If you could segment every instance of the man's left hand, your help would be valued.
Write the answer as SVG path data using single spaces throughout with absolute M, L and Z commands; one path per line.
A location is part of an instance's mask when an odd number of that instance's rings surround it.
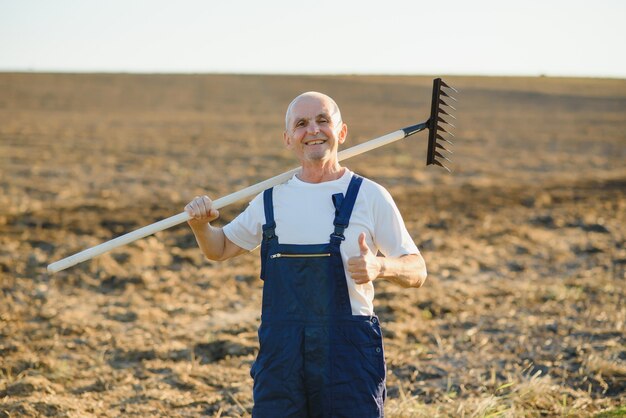
M 370 249 L 367 244 L 365 238 L 365 234 L 363 231 L 359 236 L 358 240 L 360 249 L 360 255 L 356 257 L 351 257 L 348 261 L 348 271 L 351 275 L 352 279 L 358 284 L 364 284 L 374 280 L 379 277 L 382 271 L 382 264 L 376 256 Z

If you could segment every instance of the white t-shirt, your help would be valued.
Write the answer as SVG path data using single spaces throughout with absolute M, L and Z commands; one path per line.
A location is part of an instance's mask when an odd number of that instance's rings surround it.
M 335 208 L 332 201 L 332 194 L 341 193 L 345 195 L 353 173 L 347 169 L 343 176 L 337 180 L 319 183 L 307 183 L 302 181 L 295 175 L 287 182 L 274 187 L 273 195 L 274 213 L 276 225 L 275 231 L 280 244 L 320 244 L 329 242 L 330 236 L 334 229 Z M 407 231 L 401 216 L 391 196 L 386 189 L 371 180 L 364 179 L 359 191 L 349 223 L 344 233 L 345 238 L 340 247 L 345 269 L 349 258 L 360 255 L 358 236 L 365 231 L 367 244 L 374 253 L 378 251 L 387 257 L 397 257 L 408 254 L 419 254 L 418 249 Z M 263 200 L 263 192 L 252 200 L 246 210 L 224 227 L 224 233 L 229 240 L 240 247 L 249 250 L 255 249 L 262 242 L 262 225 L 266 224 Z M 356 284 L 346 269 L 345 273 L 353 315 L 373 315 L 374 288 L 372 282 L 361 285 Z

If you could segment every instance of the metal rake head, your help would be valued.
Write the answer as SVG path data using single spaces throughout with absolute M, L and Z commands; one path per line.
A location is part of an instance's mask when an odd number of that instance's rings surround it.
M 444 147 L 443 143 L 454 145 L 445 135 L 454 136 L 450 129 L 455 127 L 448 119 L 456 119 L 451 112 L 457 110 L 448 103 L 454 102 L 458 101 L 448 93 L 452 91 L 458 94 L 458 91 L 444 82 L 440 77 L 433 80 L 433 91 L 430 117 L 427 123 L 429 131 L 428 149 L 427 156 L 427 165 L 437 165 L 442 167 L 449 171 L 451 170 L 443 164 L 441 160 L 451 162 L 441 151 L 452 154 L 452 151 Z M 445 116 L 447 120 L 443 118 Z

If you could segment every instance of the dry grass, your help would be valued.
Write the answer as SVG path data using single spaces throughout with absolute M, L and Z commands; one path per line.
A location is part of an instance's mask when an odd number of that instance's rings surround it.
M 611 403 L 594 401 L 588 394 L 580 390 L 571 390 L 554 383 L 550 377 L 542 377 L 538 371 L 534 376 L 521 374 L 513 381 L 501 385 L 491 394 L 486 393 L 470 396 L 460 400 L 455 392 L 449 393 L 445 401 L 435 405 L 422 403 L 418 396 L 408 397 L 403 393 L 399 399 L 391 400 L 387 406 L 387 412 L 390 417 L 404 418 L 423 417 L 444 417 L 455 416 L 471 418 L 506 417 L 564 416 L 576 416 L 587 415 Z

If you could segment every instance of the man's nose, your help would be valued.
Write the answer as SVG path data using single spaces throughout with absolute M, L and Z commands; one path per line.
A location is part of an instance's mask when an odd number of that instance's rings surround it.
M 307 133 L 315 135 L 319 133 L 320 130 L 318 124 L 314 122 L 310 122 L 308 126 Z

